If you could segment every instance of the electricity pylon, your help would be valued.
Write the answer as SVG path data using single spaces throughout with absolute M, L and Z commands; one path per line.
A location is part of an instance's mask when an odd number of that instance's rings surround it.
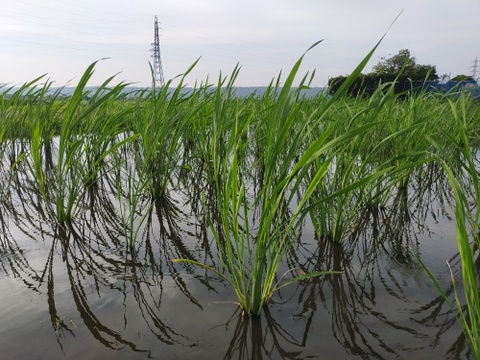
M 477 56 L 473 62 L 473 65 L 471 66 L 472 70 L 472 76 L 477 82 L 479 78 L 478 74 L 479 66 L 479 61 Z
M 162 66 L 160 50 L 159 32 L 158 19 L 155 15 L 154 26 L 154 41 L 151 46 L 153 46 L 151 50 L 153 54 L 152 53 L 153 63 L 153 87 L 163 87 L 165 84 Z

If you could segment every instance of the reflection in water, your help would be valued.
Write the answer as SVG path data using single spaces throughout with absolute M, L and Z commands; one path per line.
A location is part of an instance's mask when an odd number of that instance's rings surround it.
M 127 346 L 134 351 L 147 352 L 149 351 L 138 349 L 134 343 L 126 339 L 118 332 L 103 324 L 89 304 L 87 288 L 84 283 L 85 279 L 91 278 L 94 282 L 97 288 L 101 285 L 106 285 L 122 294 L 122 289 L 114 286 L 109 281 L 106 275 L 112 270 L 119 271 L 120 267 L 114 265 L 123 265 L 111 263 L 107 265 L 96 259 L 95 252 L 90 253 L 92 249 L 74 234 L 66 233 L 59 227 L 59 231 L 53 242 L 41 283 L 45 282 L 46 276 L 47 288 L 48 306 L 51 320 L 54 330 L 58 331 L 60 315 L 58 314 L 55 299 L 55 294 L 54 255 L 57 241 L 62 248 L 63 258 L 67 272 L 72 296 L 78 312 L 84 324 L 95 338 L 106 347 L 113 349 L 120 349 Z M 62 321 L 61 328 L 66 329 L 74 336 L 74 331 L 70 328 Z
M 12 273 L 39 292 L 46 286 L 47 302 L 51 323 L 61 349 L 69 337 L 75 337 L 79 323 L 70 323 L 60 315 L 57 304 L 56 278 L 59 277 L 59 287 L 64 288 L 68 284 L 73 302 L 84 325 L 98 342 L 107 348 L 117 350 L 128 347 L 135 352 L 150 355 L 151 351 L 139 345 L 130 338 L 128 329 L 131 313 L 138 313 L 148 329 L 156 339 L 167 345 L 195 346 L 195 342 L 180 334 L 162 320 L 163 277 L 166 270 L 189 300 L 201 308 L 200 304 L 169 261 L 165 261 L 166 256 L 195 258 L 182 241 L 181 228 L 177 225 L 182 221 L 179 209 L 172 203 L 162 203 L 158 201 L 151 207 L 147 202 L 140 205 L 150 209 L 148 219 L 137 242 L 131 246 L 125 246 L 126 235 L 111 192 L 106 187 L 110 182 L 98 182 L 88 188 L 85 202 L 86 206 L 70 230 L 58 225 L 45 226 L 52 222 L 42 210 L 42 201 L 34 189 L 35 185 L 23 172 L 17 170 L 11 189 L 15 195 L 10 202 L 3 201 L 0 213 L 3 228 L 0 254 L 5 254 L 6 263 L 2 260 L 2 268 L 6 274 Z M 33 239 L 42 241 L 50 245 L 42 272 L 38 272 L 30 266 L 22 250 L 8 231 L 9 221 L 3 217 L 6 210 L 17 228 Z M 123 314 L 117 313 L 115 320 L 122 319 L 122 327 L 107 325 L 113 321 L 104 317 L 95 304 L 103 297 L 107 299 L 122 299 Z M 133 302 L 139 308 L 134 312 L 126 307 Z M 66 270 L 66 277 L 58 272 L 59 266 Z M 205 285 L 213 290 L 207 281 L 201 281 Z M 154 208 L 158 221 L 153 221 Z M 193 269 L 183 269 L 192 274 Z M 131 323 L 136 326 L 138 318 Z M 59 260 L 61 265 L 55 265 Z
M 202 172 L 183 174 L 181 190 L 170 192 L 169 196 L 152 201 L 147 197 L 138 196 L 136 206 L 132 210 L 135 228 L 126 225 L 119 203 L 128 203 L 130 194 L 118 190 L 128 188 L 121 174 L 116 173 L 103 176 L 86 189 L 72 226 L 67 229 L 54 223 L 46 211 L 45 201 L 38 193 L 37 183 L 29 176 L 28 163 L 19 161 L 14 172 L 3 166 L 0 179 L 10 182 L 10 188 L 2 188 L 0 207 L 0 275 L 19 279 L 36 293 L 46 295 L 46 306 L 56 342 L 66 355 L 77 341 L 80 348 L 87 347 L 86 333 L 105 349 L 118 352 L 128 358 L 156 357 L 158 353 L 167 358 L 208 358 L 210 348 L 216 348 L 216 354 L 225 359 L 298 359 L 317 358 L 323 354 L 321 349 L 335 348 L 334 358 L 388 359 L 405 357 L 412 354 L 448 353 L 451 358 L 465 356 L 465 342 L 442 299 L 437 294 L 412 256 L 412 251 L 422 252 L 427 241 L 435 236 L 440 223 L 449 220 L 448 187 L 440 172 L 430 163 L 414 174 L 411 188 L 398 191 L 386 208 L 364 208 L 348 239 L 340 245 L 310 237 L 311 228 L 307 222 L 295 247 L 288 254 L 280 274 L 294 268 L 292 276 L 314 271 L 337 270 L 343 273 L 303 281 L 282 289 L 273 296 L 274 306 L 267 306 L 260 318 L 243 318 L 239 309 L 225 322 L 228 315 L 212 306 L 213 301 L 224 298 L 227 286 L 214 274 L 188 264 L 174 264 L 170 260 L 177 258 L 193 259 L 221 268 L 209 228 L 209 220 L 215 221 L 215 194 Z M 47 179 L 55 168 L 50 149 L 46 148 L 45 166 Z M 12 146 L 10 158 L 17 160 L 26 146 Z M 458 256 L 448 260 L 457 272 L 460 267 Z M 47 249 L 33 254 L 29 248 L 41 245 Z M 134 242 L 128 242 L 132 231 L 138 234 Z M 251 176 L 262 178 L 261 171 Z
M 431 195 L 432 188 L 422 188 L 415 191 L 413 196 L 409 196 L 406 189 L 399 190 L 390 205 L 384 208 L 365 208 L 348 240 L 340 244 L 318 239 L 317 248 L 309 242 L 302 243 L 289 254 L 289 264 L 298 264 L 299 272 L 323 271 L 329 269 L 342 272 L 342 275 L 330 275 L 297 285 L 295 292 L 299 309 L 295 316 L 311 323 L 318 323 L 319 313 L 331 315 L 332 335 L 343 347 L 347 353 L 365 359 L 403 358 L 403 354 L 429 354 L 430 349 L 445 344 L 451 344 L 446 349 L 453 359 L 464 356 L 463 336 L 456 332 L 452 341 L 452 332 L 456 331 L 455 318 L 449 312 L 449 308 L 435 291 L 430 290 L 432 295 L 424 295 L 429 293 L 424 273 L 412 254 L 421 250 L 420 236 L 435 234 L 429 227 L 430 218 L 436 221 L 443 214 L 448 213 L 446 203 L 449 195 L 445 192 L 435 192 L 435 202 L 423 200 Z M 458 255 L 448 261 L 456 268 L 460 267 Z M 447 293 L 453 294 L 453 287 L 446 279 Z M 432 334 L 432 323 L 437 324 L 437 332 Z
M 267 306 L 262 316 L 256 317 L 244 318 L 240 309 L 237 309 L 225 326 L 227 329 L 233 322 L 234 328 L 224 359 L 253 359 L 257 360 L 266 359 L 302 359 L 306 358 L 302 352 L 305 344 L 302 340 L 298 341 L 292 334 L 273 318 Z
M 8 221 L 5 217 L 4 207 L 0 206 L 0 220 L 1 224 L 0 237 L 0 275 L 1 273 L 23 281 L 28 288 L 38 292 L 37 286 L 37 282 L 39 278 L 39 274 L 30 264 L 26 254 L 26 249 L 20 246 L 10 232 L 10 229 L 8 225 Z

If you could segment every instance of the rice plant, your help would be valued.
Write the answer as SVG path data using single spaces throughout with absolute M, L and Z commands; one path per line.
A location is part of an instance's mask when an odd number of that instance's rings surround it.
M 61 109 L 61 129 L 58 136 L 55 167 L 51 171 L 51 175 L 54 179 L 53 183 L 46 181 L 46 177 L 42 153 L 44 145 L 50 144 L 52 135 L 43 124 L 45 117 L 41 116 L 35 119 L 31 137 L 31 157 L 32 161 L 31 170 L 50 217 L 58 224 L 62 226 L 71 227 L 74 218 L 83 200 L 83 196 L 88 186 L 95 182 L 103 168 L 104 162 L 108 155 L 131 139 L 117 141 L 117 137 L 122 130 L 119 124 L 125 114 L 119 113 L 107 117 L 101 108 L 110 100 L 116 99 L 122 90 L 128 84 L 120 84 L 108 89 L 109 83 L 113 80 L 113 76 L 106 80 L 93 95 L 91 101 L 86 105 L 84 100 L 87 95 L 85 88 L 94 71 L 95 62 L 87 68 L 73 94 L 68 100 L 61 103 L 65 106 Z
M 205 267 L 215 272 L 233 287 L 244 313 L 258 316 L 275 291 L 293 282 L 324 274 L 324 271 L 301 275 L 285 281 L 285 275 L 277 279 L 277 270 L 286 253 L 296 239 L 295 235 L 307 213 L 307 202 L 326 174 L 333 157 L 335 149 L 363 134 L 376 124 L 367 124 L 351 130 L 336 138 L 330 139 L 335 124 L 330 125 L 313 142 L 307 142 L 311 137 L 312 122 L 319 122 L 330 107 L 341 98 L 352 81 L 360 72 L 375 51 L 376 46 L 360 64 L 350 78 L 325 107 L 307 114 L 301 112 L 302 101 L 298 95 L 298 89 L 292 92 L 292 85 L 304 57 L 298 60 L 275 97 L 273 104 L 257 115 L 265 125 L 263 135 L 263 153 L 259 162 L 264 174 L 260 190 L 252 200 L 247 191 L 248 185 L 243 174 L 253 169 L 243 170 L 241 166 L 246 150 L 249 146 L 248 128 L 255 118 L 244 114 L 241 106 L 236 105 L 225 120 L 222 105 L 226 103 L 230 92 L 217 90 L 215 94 L 215 112 L 213 116 L 213 137 L 222 140 L 221 151 L 226 153 L 219 156 L 214 143 L 213 154 L 219 225 L 217 229 L 212 222 L 211 226 L 226 273 L 220 270 L 190 259 L 176 259 L 175 262 L 191 262 Z M 252 222 L 252 214 L 258 212 L 259 219 L 256 227 Z M 322 160 L 320 166 L 311 174 L 312 165 L 318 160 Z M 299 89 L 309 84 L 306 75 L 300 82 Z M 276 89 L 272 83 L 266 94 L 274 93 Z M 329 196 L 333 198 L 341 193 L 343 189 Z M 351 184 L 350 189 L 359 186 L 360 182 Z M 284 216 L 286 211 L 291 208 L 291 215 Z M 231 125 L 223 131 L 226 122 Z M 297 196 L 301 190 L 301 197 L 297 202 Z
M 432 138 L 430 140 L 438 152 L 439 160 L 445 170 L 454 194 L 454 202 L 453 206 L 456 229 L 456 238 L 461 260 L 461 267 L 462 281 L 460 285 L 456 281 L 452 268 L 448 265 L 452 274 L 451 279 L 455 294 L 453 302 L 435 277 L 417 255 L 417 258 L 422 265 L 425 271 L 455 315 L 462 329 L 471 353 L 475 359 L 480 359 L 480 304 L 478 270 L 475 259 L 478 254 L 478 249 L 480 245 L 480 213 L 478 209 L 480 202 L 480 180 L 478 160 L 471 144 L 472 135 L 467 108 L 469 100 L 465 96 L 461 96 L 458 100 L 449 99 L 448 103 L 451 109 L 452 117 L 458 131 L 453 134 L 443 132 L 444 138 L 448 140 L 449 146 L 445 147 L 445 143 L 440 144 Z
M 131 149 L 135 162 L 140 181 L 145 182 L 145 189 L 151 195 L 152 199 L 166 198 L 176 170 L 178 170 L 182 154 L 182 138 L 191 114 L 196 110 L 189 107 L 189 99 L 191 95 L 183 92 L 185 78 L 197 63 L 195 62 L 181 77 L 178 85 L 171 94 L 169 90 L 172 80 L 159 90 L 147 94 L 146 98 L 140 97 L 136 103 L 133 131 L 138 135 L 138 139 L 131 144 Z

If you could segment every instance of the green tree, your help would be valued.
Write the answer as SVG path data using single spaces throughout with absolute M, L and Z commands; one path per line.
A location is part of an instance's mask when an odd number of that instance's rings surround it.
M 411 57 L 409 49 L 401 49 L 399 53 L 389 58 L 382 57 L 380 62 L 372 67 L 372 74 L 381 75 L 390 75 L 392 74 L 397 75 L 401 70 L 405 63 L 408 62 L 405 68 L 405 72 L 409 72 L 415 67 L 416 63 L 415 57 Z
M 376 75 L 381 77 L 392 76 L 397 76 L 401 73 L 402 76 L 413 81 L 437 81 L 439 78 L 435 66 L 431 65 L 422 65 L 416 63 L 416 58 L 411 56 L 410 50 L 406 49 L 402 49 L 398 53 L 389 58 L 382 57 L 380 62 L 374 66 L 373 66 L 371 75 Z
M 382 84 L 394 82 L 393 86 L 395 93 L 402 93 L 413 90 L 415 91 L 423 86 L 425 81 L 430 82 L 438 82 L 439 77 L 435 66 L 417 64 L 415 57 L 412 57 L 408 49 L 402 49 L 395 55 L 389 58 L 383 57 L 379 63 L 373 66 L 372 71 L 368 75 L 361 74 L 351 85 L 347 92 L 353 96 L 369 96 L 373 94 L 381 83 Z M 335 93 L 346 80 L 347 76 L 340 76 L 329 79 L 329 85 L 330 93 Z

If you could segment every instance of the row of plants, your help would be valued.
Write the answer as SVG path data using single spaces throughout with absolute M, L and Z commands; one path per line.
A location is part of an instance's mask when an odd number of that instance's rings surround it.
M 115 201 L 127 247 L 134 248 L 139 230 L 159 203 L 168 205 L 172 188 L 192 195 L 188 205 L 193 209 L 203 208 L 218 249 L 221 265 L 203 262 L 195 258 L 171 259 L 177 262 L 193 263 L 211 270 L 233 286 L 244 314 L 258 315 L 276 290 L 295 281 L 325 274 L 328 270 L 292 276 L 278 273 L 279 266 L 298 238 L 305 221 L 312 221 L 317 237 L 339 243 L 356 231 L 363 210 L 387 208 L 399 192 L 404 190 L 432 164 L 441 165 L 450 179 L 455 201 L 455 212 L 468 308 L 467 314 L 457 311 L 467 333 L 471 331 L 469 346 L 478 354 L 478 332 L 476 327 L 480 322 L 478 315 L 477 273 L 473 266 L 478 230 L 477 206 L 480 192 L 475 144 L 478 138 L 480 106 L 466 95 L 453 98 L 444 94 L 421 93 L 408 97 L 394 93 L 394 83 L 383 84 L 369 99 L 347 97 L 346 92 L 374 53 L 375 47 L 331 98 L 323 94 L 308 99 L 301 93 L 313 81 L 314 73 L 297 80 L 303 57 L 299 59 L 285 79 L 280 76 L 272 82 L 264 94 L 240 98 L 235 95 L 235 81 L 240 68 L 235 68 L 229 76 L 220 76 L 215 86 L 207 81 L 187 91 L 184 84 L 190 70 L 162 88 L 128 94 L 126 83 L 115 84 L 112 76 L 95 90 L 87 90 L 87 84 L 94 71 L 95 63 L 86 70 L 72 96 L 64 97 L 60 90 L 51 91 L 51 82 L 40 86 L 37 79 L 17 89 L 6 89 L 0 96 L 0 145 L 3 154 L 1 200 L 11 197 L 10 184 L 21 176 L 28 179 L 40 205 L 53 226 L 70 231 L 78 231 L 76 221 L 98 204 L 88 194 L 99 187 Z

